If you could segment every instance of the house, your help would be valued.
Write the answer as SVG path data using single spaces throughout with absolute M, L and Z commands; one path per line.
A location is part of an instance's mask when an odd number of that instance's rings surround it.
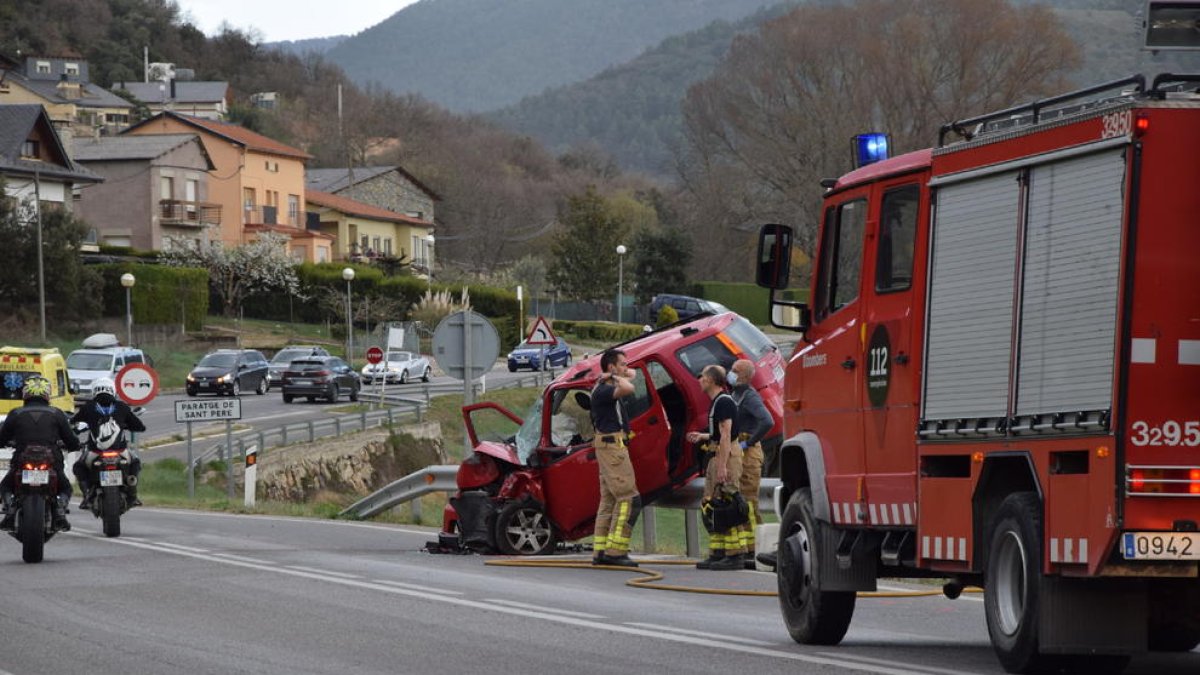
M 228 82 L 218 81 L 194 81 L 172 79 L 163 81 L 135 82 L 120 81 L 113 84 L 113 91 L 127 92 L 155 114 L 168 111 L 211 120 L 223 120 L 228 114 L 228 103 L 230 99 L 230 87 Z
M 45 108 L 38 104 L 0 105 L 0 178 L 4 182 L 3 195 L 30 206 L 37 202 L 44 208 L 60 208 L 73 211 L 73 194 L 77 188 L 99 183 L 102 179 L 74 162 L 68 154 Z
M 429 229 L 423 230 L 417 225 L 409 238 L 396 240 L 397 250 L 405 249 L 413 266 L 426 272 L 431 268 L 433 260 L 433 245 L 432 228 L 435 221 L 435 204 L 442 198 L 400 166 L 310 169 L 305 176 L 308 189 L 345 197 L 426 223 Z M 359 245 L 348 249 L 339 242 L 338 251 L 344 255 L 358 255 L 366 249 L 357 237 L 350 243 Z
M 215 167 L 198 134 L 127 135 L 76 140 L 74 147 L 75 160 L 107 181 L 83 192 L 77 205 L 78 211 L 95 229 L 100 243 L 144 250 L 162 250 L 167 238 L 205 244 L 220 237 L 222 209 L 220 204 L 208 201 L 210 173 Z
M 97 131 L 115 132 L 129 125 L 133 104 L 100 87 L 89 82 L 88 62 L 80 57 L 69 56 L 28 56 L 22 62 L 0 57 L 0 104 L 40 104 L 46 108 L 52 120 L 62 128 L 70 126 L 74 135 L 92 134 Z M 63 138 L 69 144 L 71 139 Z
M 199 118 L 168 111 L 161 113 L 126 130 L 123 135 L 194 134 L 199 136 L 214 167 L 209 179 L 207 200 L 221 206 L 221 240 L 230 245 L 249 243 L 262 232 L 273 231 L 291 239 L 289 249 L 294 253 L 304 251 L 303 260 L 313 260 L 320 241 L 328 244 L 328 238 L 318 231 L 305 229 L 304 164 L 311 156 L 301 150 L 279 142 L 235 124 Z
M 432 248 L 428 241 L 432 239 L 433 223 L 352 199 L 341 195 L 309 189 L 305 195 L 309 206 L 310 228 L 317 228 L 332 239 L 335 247 L 332 260 L 370 260 L 376 258 L 403 258 L 422 271 L 427 271 L 432 265 Z

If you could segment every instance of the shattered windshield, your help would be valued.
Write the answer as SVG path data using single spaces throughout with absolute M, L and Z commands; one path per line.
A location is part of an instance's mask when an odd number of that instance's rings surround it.
M 541 432 L 543 401 L 542 397 L 539 397 L 524 416 L 523 423 L 516 434 L 515 441 L 517 456 L 522 465 L 528 464 L 541 439 Z

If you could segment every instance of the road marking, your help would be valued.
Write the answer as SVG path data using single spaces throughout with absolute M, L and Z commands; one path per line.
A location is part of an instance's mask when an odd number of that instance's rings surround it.
M 606 617 L 591 613 L 586 613 L 547 607 L 514 601 L 494 598 L 485 598 L 484 601 L 502 605 L 551 613 L 567 616 L 589 619 L 602 619 Z
M 287 566 L 289 569 L 331 576 L 348 579 L 358 579 L 362 578 L 361 576 L 350 574 L 302 566 Z
M 259 564 L 271 564 L 270 561 L 249 557 L 225 553 L 213 553 L 213 555 L 220 556 L 224 558 L 228 558 L 234 560 Z
M 460 596 L 464 595 L 463 593 L 448 589 L 441 589 L 421 586 L 414 584 L 407 583 L 389 580 L 385 580 L 375 579 L 374 582 L 405 588 L 413 590 L 424 591 L 438 592 L 449 595 Z
M 828 652 L 817 652 L 825 656 L 840 658 L 867 663 L 889 666 L 894 665 L 894 661 L 874 658 L 849 654 Z M 919 668 L 923 671 L 930 673 L 935 673 L 943 675 L 976 675 L 972 671 L 968 671 L 948 669 L 931 666 L 918 665 L 913 667 Z
M 142 507 L 141 511 L 170 515 L 199 516 L 217 518 L 251 518 L 257 521 L 267 521 L 329 525 L 367 529 L 397 533 L 427 535 L 435 535 L 439 530 L 432 529 L 420 530 L 410 529 L 365 523 L 297 517 L 292 517 L 206 512 L 178 509 L 148 508 Z
M 655 624 L 634 622 L 626 622 L 626 625 L 653 630 L 661 630 L 680 634 L 698 636 L 708 638 L 717 638 L 751 645 L 768 647 L 773 646 L 773 643 L 724 634 L 685 629 L 671 626 Z
M 191 547 L 175 544 L 164 542 L 150 542 L 159 545 L 194 553 L 208 553 L 209 551 L 205 549 Z
M 610 623 L 488 603 L 464 598 L 448 597 L 433 589 L 423 590 L 401 588 L 364 580 L 344 579 L 292 569 L 242 562 L 212 555 L 161 547 L 157 544 L 140 542 L 81 533 L 80 536 L 111 544 L 127 546 L 264 572 L 325 582 L 368 591 L 383 592 L 445 604 L 546 621 L 598 631 L 630 635 L 769 658 L 842 668 L 848 670 L 886 675 L 928 675 L 929 671 L 918 665 L 892 662 L 887 666 L 858 663 L 841 656 L 831 657 L 773 649 L 727 641 L 712 636 L 704 637 L 681 635 Z

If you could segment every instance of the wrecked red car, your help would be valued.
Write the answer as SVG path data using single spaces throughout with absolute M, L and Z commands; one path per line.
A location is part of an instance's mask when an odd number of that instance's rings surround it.
M 577 363 L 554 380 L 523 418 L 492 402 L 463 407 L 463 415 L 474 453 L 459 466 L 456 493 L 445 508 L 441 546 L 507 554 L 536 555 L 553 551 L 557 543 L 591 536 L 599 498 L 599 480 L 589 411 L 590 393 L 600 372 L 598 353 Z M 630 366 L 638 371 L 635 394 L 626 400 L 632 434 L 628 447 L 644 505 L 697 477 L 700 449 L 685 440 L 686 432 L 705 428 L 710 402 L 699 386 L 698 375 L 705 366 L 716 363 L 727 368 L 738 358 L 748 358 L 758 366 L 752 383 L 778 422 L 765 443 L 778 443 L 781 436 L 783 362 L 774 343 L 754 325 L 735 313 L 699 316 L 646 334 L 617 346 L 625 351 Z

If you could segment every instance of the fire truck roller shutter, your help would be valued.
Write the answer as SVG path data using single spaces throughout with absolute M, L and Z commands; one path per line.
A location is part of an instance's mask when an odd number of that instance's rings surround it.
M 1126 162 L 1122 148 L 1034 167 L 1030 173 L 1019 347 L 1016 415 L 1027 415 L 1071 411 L 1105 411 L 1111 408 L 1123 212 L 1123 200 Z
M 937 192 L 930 279 L 924 418 L 929 419 L 984 418 L 1006 418 L 1008 404 L 1016 255 L 1018 247 L 1019 206 L 1020 188 L 1015 170 L 938 188 Z

